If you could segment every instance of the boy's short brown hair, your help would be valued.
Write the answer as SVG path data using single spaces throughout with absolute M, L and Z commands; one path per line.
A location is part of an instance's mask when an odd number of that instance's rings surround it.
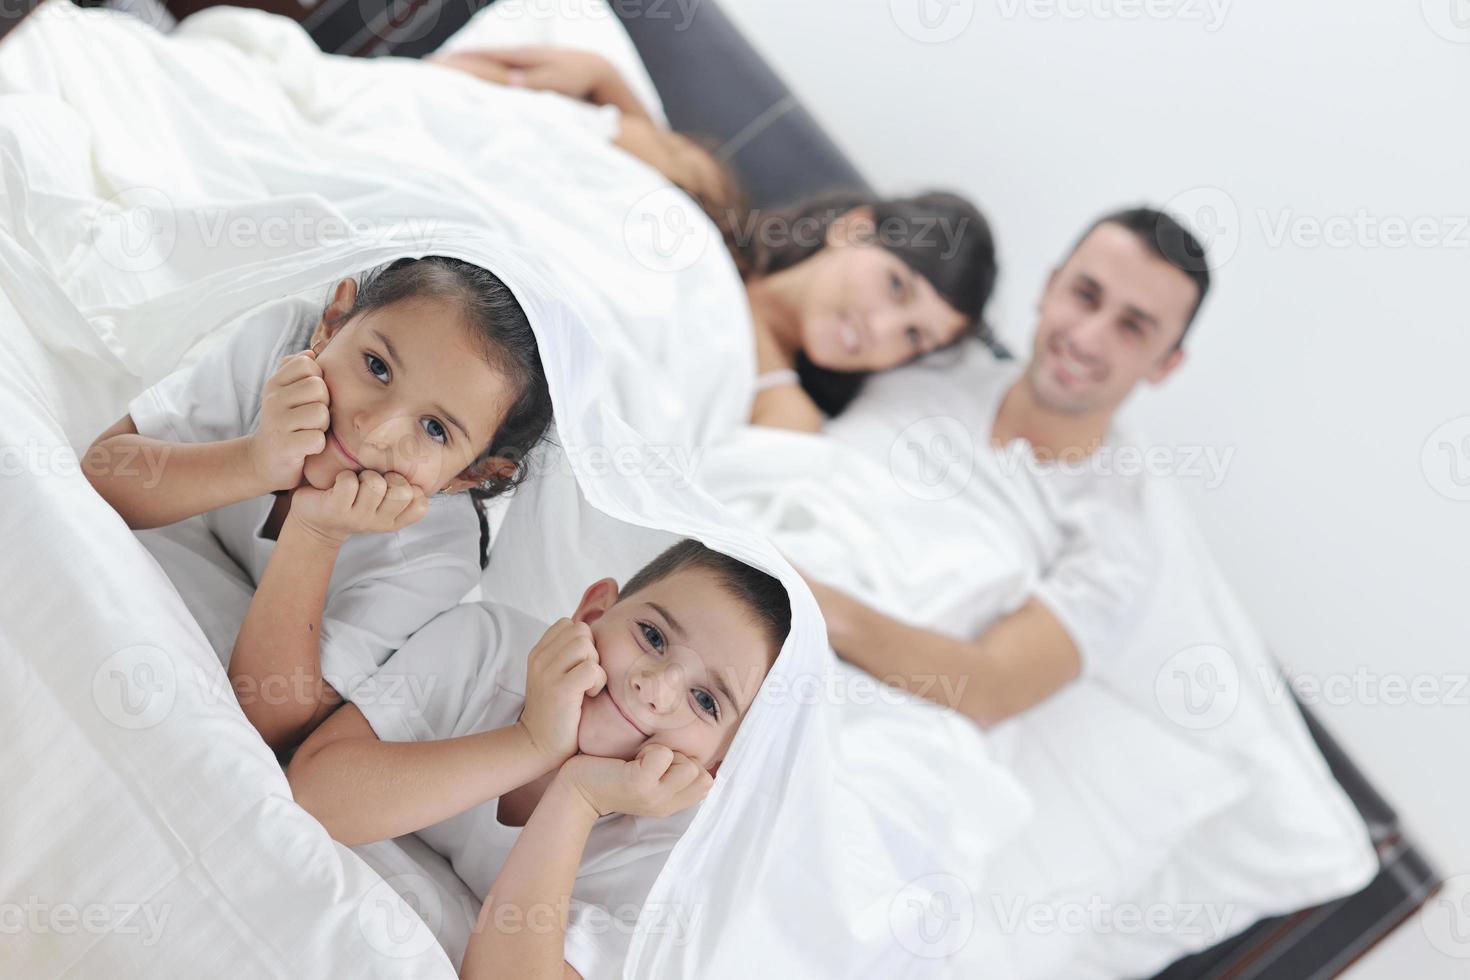
M 704 569 L 715 575 L 729 594 L 743 604 L 761 627 L 770 645 L 770 661 L 775 660 L 790 630 L 791 612 L 789 595 L 778 579 L 743 562 L 708 547 L 693 538 L 686 538 L 667 549 L 629 578 L 622 588 L 621 596 L 625 598 L 677 572 L 692 568 Z

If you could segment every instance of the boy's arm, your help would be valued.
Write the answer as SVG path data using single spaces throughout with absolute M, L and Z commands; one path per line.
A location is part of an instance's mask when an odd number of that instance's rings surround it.
M 139 435 L 132 416 L 128 414 L 100 435 L 89 448 L 82 461 L 82 471 L 94 488 L 123 518 L 130 528 L 143 529 L 162 526 L 272 491 L 253 468 L 249 436 L 219 442 L 197 443 L 174 443 Z
M 658 817 L 668 816 L 704 799 L 714 780 L 695 761 L 649 741 L 632 762 L 578 755 L 563 764 L 520 834 L 487 895 L 460 969 L 461 980 L 581 978 L 565 959 L 566 923 L 573 887 L 587 839 L 598 816 L 616 812 Z M 506 918 L 515 925 L 502 931 L 496 924 Z
M 549 772 L 561 760 L 538 749 L 524 724 L 449 739 L 418 742 L 381 742 L 356 704 L 343 704 L 306 739 L 289 764 L 286 773 L 296 801 L 321 822 L 333 838 L 349 846 L 383 840 L 420 830 L 494 799 Z
M 333 568 L 342 545 L 353 533 L 390 533 L 421 519 L 427 509 L 427 500 L 399 474 L 342 471 L 328 492 L 304 486 L 293 493 L 291 510 L 282 526 L 278 541 L 247 611 L 230 658 L 228 672 L 245 715 L 275 751 L 285 751 L 299 744 L 337 705 L 341 698 L 322 676 L 320 649 L 321 624 Z
M 287 768 L 296 801 L 320 820 L 336 840 L 350 845 L 380 840 L 419 830 L 500 796 L 551 771 L 574 754 L 583 698 L 598 693 L 606 681 L 587 625 L 564 619 L 550 627 L 527 657 L 527 693 L 520 719 L 513 725 L 477 734 L 426 741 L 380 741 L 358 706 L 344 704 L 307 738 Z M 435 663 L 446 655 L 473 656 L 475 651 L 418 646 L 405 648 L 390 658 L 410 657 L 400 676 L 437 682 L 446 680 Z M 465 709 L 432 710 L 424 703 L 419 716 L 442 719 L 429 725 L 450 731 Z M 420 698 L 454 698 L 466 692 L 437 690 L 432 682 L 417 690 Z M 437 642 L 440 634 L 425 631 L 418 643 Z M 515 655 L 518 651 L 497 651 L 498 655 Z
M 964 641 L 901 623 L 828 586 L 808 581 L 827 621 L 830 642 L 840 656 L 884 681 L 961 712 L 983 727 L 996 724 L 1046 699 L 1080 674 L 1081 660 L 1077 646 L 1056 616 L 1035 597 L 1015 612 L 999 620 L 973 641 Z
M 461 966 L 460 975 L 463 980 L 513 977 L 517 980 L 581 979 L 581 975 L 565 961 L 565 935 L 570 898 L 587 839 L 599 813 L 566 779 L 553 779 L 512 848 L 484 902 Z M 514 910 L 513 927 L 501 932 L 497 925 L 507 908 Z

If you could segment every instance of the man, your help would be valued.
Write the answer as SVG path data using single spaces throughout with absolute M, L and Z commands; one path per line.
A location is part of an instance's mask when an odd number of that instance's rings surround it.
M 982 725 L 995 724 L 1046 699 L 1121 644 L 1152 581 L 1153 553 L 1141 530 L 1139 486 L 1108 467 L 1116 413 L 1139 383 L 1162 384 L 1184 361 L 1183 340 L 1210 286 L 1201 244 L 1174 219 L 1154 209 L 1138 208 L 1112 213 L 1095 222 L 1049 279 L 1039 303 L 1032 358 L 1024 367 L 989 364 L 959 397 L 979 409 L 970 427 L 980 451 L 974 465 L 999 490 L 980 499 L 1006 529 L 996 550 L 1015 555 L 1035 573 L 1017 577 L 1029 586 L 1006 607 L 981 617 L 989 623 L 967 639 L 908 625 L 821 583 L 812 583 L 835 650 L 845 659 L 889 682 L 947 703 Z M 893 441 L 893 431 L 854 411 L 833 421 L 827 432 L 840 441 L 863 441 L 864 429 Z M 911 383 L 887 399 L 880 387 L 871 403 L 878 414 L 920 410 L 927 393 Z M 1028 454 L 1017 473 L 1016 452 Z M 994 598 L 975 596 L 981 607 Z

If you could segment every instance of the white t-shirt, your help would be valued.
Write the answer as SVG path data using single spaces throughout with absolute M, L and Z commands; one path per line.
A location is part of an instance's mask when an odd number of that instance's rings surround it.
M 419 627 L 466 596 L 478 581 L 480 529 L 473 502 L 464 494 L 431 497 L 426 517 L 394 534 L 361 534 L 350 537 L 340 550 L 328 587 L 320 642 L 322 675 L 340 692 L 349 690 L 357 678 L 370 674 Z M 261 392 L 286 355 L 305 350 L 321 304 L 298 298 L 276 302 L 250 315 L 191 366 L 175 372 L 134 399 L 128 409 L 139 434 L 157 439 L 193 443 L 229 440 L 254 432 L 259 421 Z M 251 589 L 258 585 L 277 543 L 260 533 L 276 499 L 269 493 L 202 514 L 202 523 L 249 579 Z M 173 535 L 143 536 L 187 600 L 197 590 L 189 579 L 218 576 L 218 554 L 209 559 L 196 544 L 203 536 L 196 527 L 191 541 L 180 526 Z M 207 609 L 201 622 L 223 662 L 227 662 L 245 611 L 237 607 L 222 613 Z M 193 562 L 187 551 L 201 551 Z
M 420 630 L 371 677 L 361 682 L 349 695 L 380 739 L 387 741 L 441 740 L 505 727 L 517 722 L 524 704 L 527 656 L 549 625 L 496 602 L 467 602 L 441 614 Z M 589 836 L 574 884 L 567 925 L 565 958 L 587 980 L 619 977 L 643 902 L 673 846 L 693 815 L 693 809 L 662 820 L 611 814 L 596 821 Z M 504 825 L 498 820 L 496 799 L 419 831 L 416 836 L 449 861 L 455 872 L 480 900 L 489 892 L 522 829 Z M 677 927 L 681 924 L 657 921 L 654 925 Z
M 827 435 L 871 458 L 887 461 L 895 481 L 919 495 L 930 494 L 953 528 L 952 543 L 971 542 L 976 549 L 974 589 L 961 597 L 948 621 L 934 626 L 974 637 L 1034 595 L 1058 618 L 1078 648 L 1084 673 L 1089 673 L 1126 642 L 1157 573 L 1157 553 L 1144 524 L 1144 478 L 1113 464 L 1123 437 L 1115 428 L 1094 455 L 1042 464 L 1022 439 L 1001 447 L 992 446 L 992 431 L 1001 400 L 1022 374 L 1022 365 L 997 361 L 978 344 L 966 344 L 957 364 L 941 370 L 918 363 L 872 377 L 855 403 L 826 426 Z

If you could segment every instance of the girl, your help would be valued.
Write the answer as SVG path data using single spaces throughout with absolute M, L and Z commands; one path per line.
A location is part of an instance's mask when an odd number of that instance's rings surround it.
M 984 216 L 966 199 L 949 193 L 930 193 L 908 198 L 881 199 L 862 193 L 839 194 L 803 202 L 789 209 L 745 215 L 737 183 L 717 157 L 688 137 L 662 128 L 649 115 L 611 63 L 594 53 L 546 47 L 451 51 L 430 60 L 495 83 L 552 91 L 598 105 L 614 105 L 621 115 L 616 144 L 658 170 L 699 204 L 720 230 L 744 277 L 755 333 L 758 375 L 752 423 L 815 432 L 852 402 L 869 373 L 886 370 L 973 336 L 988 340 L 981 316 L 997 277 L 994 241 Z
M 370 674 L 421 625 L 461 600 L 477 581 L 487 536 L 478 501 L 519 484 L 527 452 L 543 438 L 552 418 L 551 402 L 530 322 L 509 289 L 492 273 L 455 258 L 400 259 L 363 277 L 338 282 L 324 311 L 294 300 L 247 320 L 192 367 L 175 373 L 132 401 L 129 413 L 96 439 L 82 466 L 91 483 L 133 529 L 160 527 L 198 515 L 255 588 L 227 661 L 229 676 L 247 717 L 276 751 L 290 750 L 326 716 L 355 682 Z M 160 465 L 129 465 L 139 456 Z

